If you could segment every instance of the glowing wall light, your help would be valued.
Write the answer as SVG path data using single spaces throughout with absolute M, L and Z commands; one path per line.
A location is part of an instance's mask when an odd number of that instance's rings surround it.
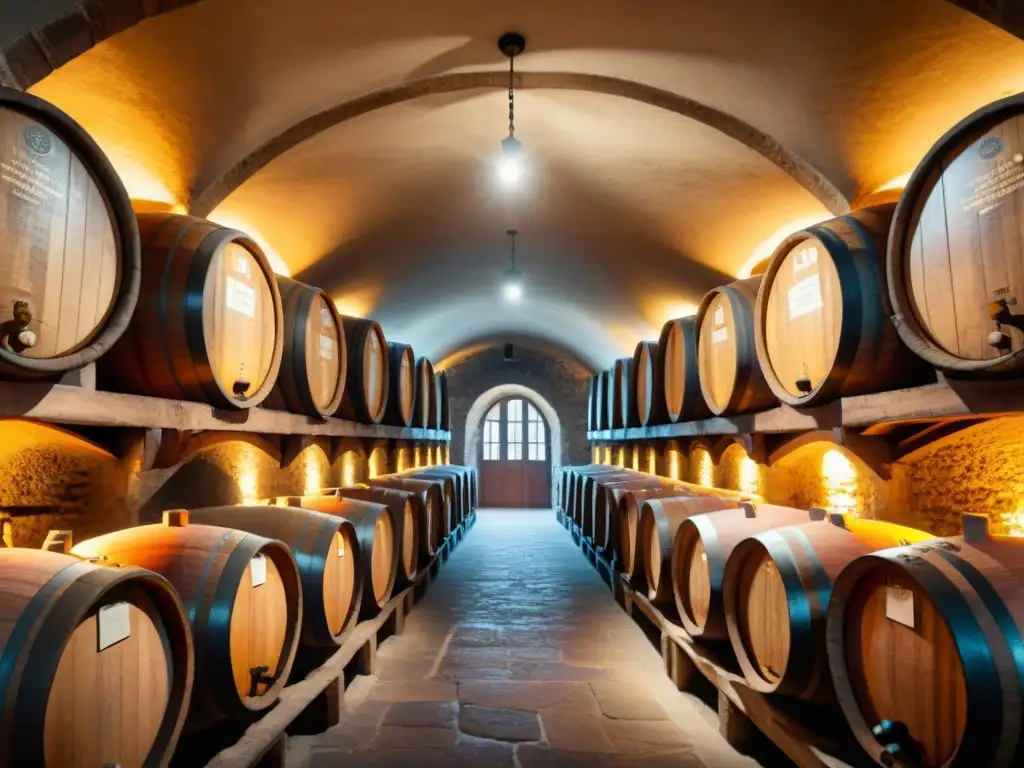
M 631 466 L 634 471 L 640 471 L 640 450 L 639 446 L 634 445 L 632 449 L 632 457 Z
M 647 472 L 651 474 L 657 474 L 657 454 L 656 449 L 652 446 L 647 446 Z
M 697 466 L 697 481 L 701 486 L 708 487 L 713 487 L 714 481 L 714 466 L 709 452 L 703 449 L 696 449 L 698 463 Z
M 380 448 L 376 448 L 371 453 L 368 459 L 368 477 L 372 479 L 377 477 L 381 474 L 382 460 L 384 457 L 384 449 Z
M 355 461 L 356 455 L 354 451 L 345 452 L 342 458 L 342 484 L 347 486 L 352 485 L 356 482 L 356 470 Z
M 450 446 L 446 444 L 444 448 L 444 456 L 445 464 L 450 464 Z
M 305 466 L 304 495 L 310 495 L 317 494 L 321 488 L 323 488 L 321 464 L 319 458 L 320 450 L 315 446 L 311 446 L 305 450 Z
M 744 456 L 739 459 L 737 479 L 738 485 L 737 490 L 744 493 L 760 495 L 760 474 L 758 464 L 748 456 Z
M 1024 537 L 1024 498 L 1017 502 L 1016 508 L 1012 511 L 1005 512 L 999 515 L 998 519 L 1005 535 L 1013 537 Z
M 613 454 L 611 446 L 605 446 L 604 451 L 604 459 L 603 463 L 609 466 L 613 464 Z
M 669 475 L 672 480 L 680 480 L 680 452 L 674 448 L 669 451 Z
M 408 450 L 405 446 L 398 448 L 395 461 L 396 466 L 395 471 L 399 473 L 406 471 L 408 468 Z
M 827 507 L 836 511 L 854 513 L 858 512 L 857 482 L 858 478 L 856 467 L 840 450 L 833 448 L 826 451 L 822 459 L 821 471 Z
M 242 497 L 242 503 L 246 505 L 255 504 L 258 500 L 258 466 L 256 452 L 253 447 L 242 442 L 239 447 L 237 483 L 239 491 Z
M 421 449 L 419 445 L 415 445 L 413 451 L 413 464 L 414 468 L 420 468 L 422 465 L 422 458 Z
M 602 454 L 601 447 L 595 444 L 592 448 L 592 463 L 597 464 L 601 463 L 601 458 Z

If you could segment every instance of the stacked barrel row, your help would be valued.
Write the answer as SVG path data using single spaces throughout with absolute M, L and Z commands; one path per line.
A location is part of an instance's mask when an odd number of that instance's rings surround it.
M 318 495 L 267 500 L 266 504 L 169 511 L 161 523 L 120 530 L 73 545 L 68 532 L 52 532 L 43 550 L 0 549 L 0 577 L 6 585 L 0 632 L 4 726 L 0 731 L 0 764 L 51 766 L 87 765 L 166 766 L 182 732 L 198 732 L 222 722 L 251 720 L 275 705 L 298 659 L 307 670 L 344 642 L 359 619 L 374 618 L 399 591 L 414 583 L 442 547 L 453 547 L 474 522 L 476 478 L 469 468 L 446 466 L 375 478 L 372 484 L 324 490 Z
M 912 528 L 843 514 L 770 505 L 713 489 L 702 489 L 641 473 L 594 465 L 563 469 L 560 500 L 567 527 L 606 551 L 633 591 L 644 595 L 715 659 L 730 654 L 748 687 L 766 694 L 839 706 L 862 747 L 881 765 L 950 766 L 1017 766 L 1024 757 L 1024 713 L 1018 705 L 1024 692 L 1024 605 L 1018 588 L 1024 572 L 1024 539 L 990 535 L 987 518 L 965 515 L 963 536 L 941 539 Z
M 590 429 L 600 430 L 661 424 L 769 409 L 779 402 L 794 406 L 818 405 L 840 397 L 902 388 L 934 380 L 934 367 L 962 376 L 985 377 L 1019 375 L 1024 368 L 1024 272 L 1020 267 L 1020 242 L 1024 235 L 1024 134 L 1017 129 L 1024 121 L 1024 96 L 1018 95 L 987 106 L 958 124 L 935 145 L 911 177 L 897 205 L 871 206 L 792 233 L 751 276 L 712 290 L 701 301 L 695 316 L 667 321 L 657 341 L 640 341 L 632 358 L 623 358 L 590 381 Z
M 11 171 L 0 178 L 0 201 L 9 224 L 0 254 L 0 374 L 16 378 L 41 378 L 69 371 L 100 360 L 99 377 L 104 388 L 151 396 L 210 403 L 218 408 L 241 409 L 261 405 L 319 418 L 338 416 L 355 421 L 450 430 L 446 376 L 404 344 L 387 342 L 380 326 L 371 320 L 341 315 L 325 291 L 275 274 L 260 246 L 244 233 L 198 218 L 168 213 L 135 213 L 122 183 L 103 153 L 77 124 L 53 106 L 31 95 L 0 87 L 0 162 Z

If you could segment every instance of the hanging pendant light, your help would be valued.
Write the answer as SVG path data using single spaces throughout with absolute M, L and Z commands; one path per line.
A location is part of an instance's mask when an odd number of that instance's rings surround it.
M 516 260 L 515 239 L 519 232 L 514 229 L 509 229 L 506 233 L 511 239 L 510 259 L 511 263 L 509 268 L 505 273 L 502 285 L 502 292 L 505 300 L 511 303 L 517 303 L 523 298 L 523 287 L 522 276 L 516 267 Z
M 516 186 L 523 176 L 522 145 L 515 137 L 514 116 L 514 58 L 523 52 L 525 48 L 525 38 L 519 33 L 506 33 L 498 40 L 498 45 L 503 54 L 509 58 L 509 86 L 508 90 L 509 110 L 509 128 L 508 136 L 501 142 L 501 155 L 499 163 L 499 178 L 506 186 Z

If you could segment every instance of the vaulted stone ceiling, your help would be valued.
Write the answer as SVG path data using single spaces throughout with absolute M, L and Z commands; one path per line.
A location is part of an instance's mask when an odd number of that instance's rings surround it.
M 718 1 L 525 0 L 504 4 L 461 0 L 352 2 L 348 0 L 202 0 L 148 19 L 90 48 L 30 88 L 65 109 L 95 135 L 137 199 L 190 211 L 249 231 L 273 253 L 283 271 L 326 288 L 346 310 L 374 315 L 388 334 L 437 359 L 475 340 L 505 335 L 534 336 L 566 347 L 595 365 L 606 365 L 673 316 L 687 313 L 708 288 L 734 278 L 796 226 L 898 194 L 899 183 L 940 135 L 974 108 L 1024 87 L 1024 42 L 942 0 L 828 2 L 824 0 Z M 510 28 L 527 35 L 528 51 L 517 60 L 516 132 L 528 154 L 529 175 L 513 196 L 494 181 L 494 162 L 508 121 L 503 60 L 495 39 Z M 502 303 L 497 288 L 508 261 L 505 229 L 520 228 L 519 259 L 527 281 L 526 299 L 518 307 Z M 58 15 L 69 0 L 39 0 L 30 13 Z

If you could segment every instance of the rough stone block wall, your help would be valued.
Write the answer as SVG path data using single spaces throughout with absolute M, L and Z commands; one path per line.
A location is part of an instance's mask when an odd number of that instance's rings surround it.
M 549 402 L 558 414 L 562 427 L 564 464 L 584 464 L 590 461 L 590 448 L 586 438 L 587 424 L 587 383 L 592 372 L 582 362 L 567 354 L 561 355 L 515 343 L 514 361 L 504 361 L 502 344 L 485 348 L 446 367 L 448 378 L 452 427 L 451 457 L 454 462 L 463 463 L 467 415 L 472 405 L 481 394 L 494 387 L 505 384 L 516 384 L 533 389 Z

